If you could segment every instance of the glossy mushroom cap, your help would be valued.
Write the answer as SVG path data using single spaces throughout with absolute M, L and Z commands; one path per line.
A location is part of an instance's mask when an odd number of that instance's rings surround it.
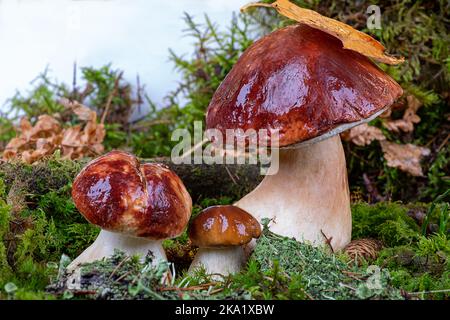
M 366 57 L 356 52 L 344 49 L 340 40 L 319 30 L 303 25 L 294 25 L 276 31 L 260 39 L 245 51 L 216 91 L 207 111 L 207 128 L 216 128 L 224 134 L 226 129 L 258 129 L 279 130 L 279 146 L 286 146 L 315 138 L 327 134 L 331 136 L 363 122 L 369 121 L 391 105 L 403 93 L 400 86 Z
M 212 206 L 202 211 L 191 223 L 189 230 L 189 237 L 194 245 L 207 248 L 216 247 L 238 246 L 243 245 L 249 242 L 254 238 L 258 238 L 261 233 L 261 227 L 257 220 L 247 212 L 238 207 L 230 205 L 224 206 Z
M 154 163 L 141 165 L 133 155 L 119 151 L 113 151 L 90 162 L 79 174 L 73 183 L 72 196 L 77 208 L 90 223 L 100 226 L 104 230 L 121 233 L 131 236 L 157 240 L 175 237 L 182 233 L 190 218 L 192 205 L 192 200 L 181 180 L 175 173 L 163 165 Z

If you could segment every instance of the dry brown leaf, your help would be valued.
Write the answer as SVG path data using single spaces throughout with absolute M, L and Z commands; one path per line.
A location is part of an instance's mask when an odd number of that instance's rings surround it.
M 88 123 L 85 128 L 84 130 L 84 134 L 82 138 L 86 143 L 87 144 L 95 144 L 100 143 L 104 140 L 106 133 L 105 129 L 103 124 L 92 123 Z
M 91 146 L 91 149 L 94 153 L 98 155 L 103 153 L 104 151 L 104 146 L 100 143 L 96 144 L 95 144 Z
M 20 137 L 16 137 L 11 139 L 5 148 L 5 150 L 19 150 L 26 146 L 26 145 L 28 141 L 24 138 Z
M 403 115 L 402 119 L 394 120 L 387 120 L 383 122 L 383 126 L 387 128 L 388 130 L 396 132 L 402 131 L 407 133 L 414 131 L 414 124 L 418 123 L 421 121 L 420 117 L 416 114 L 418 110 L 423 104 L 413 95 L 408 95 L 407 98 L 407 104 L 408 106 Z
M 348 25 L 339 21 L 326 17 L 312 10 L 306 9 L 299 7 L 287 0 L 278 0 L 270 4 L 260 3 L 251 3 L 241 8 L 242 12 L 251 7 L 270 7 L 275 9 L 282 15 L 298 22 L 323 31 L 341 40 L 344 48 L 355 51 L 382 63 L 395 65 L 404 62 L 404 58 L 395 58 L 385 53 L 385 47 L 375 39 L 368 35 L 355 29 Z
M 62 145 L 61 148 L 62 154 L 61 158 L 64 159 L 72 159 L 72 157 L 74 153 L 75 148 L 74 147 L 70 147 Z
M 73 101 L 66 98 L 62 98 L 59 102 L 65 107 L 71 110 L 77 115 L 80 120 L 84 121 L 95 122 L 97 118 L 97 116 L 96 112 L 76 101 Z
M 381 130 L 377 127 L 371 126 L 366 123 L 357 126 L 352 128 L 342 133 L 341 136 L 345 141 L 350 141 L 359 146 L 365 146 L 376 140 L 379 141 L 386 140 L 386 139 Z
M 28 164 L 32 164 L 36 159 L 33 159 L 32 152 L 31 150 L 26 150 L 22 153 L 21 158 L 22 160 Z
M 386 141 L 381 141 L 382 149 L 384 153 L 384 157 L 387 161 L 387 165 L 391 167 L 397 168 L 410 174 L 414 176 L 423 176 L 422 169 L 420 163 L 422 157 L 430 155 L 430 150 L 427 148 L 418 146 L 411 144 L 398 144 Z
M 106 134 L 104 125 L 96 122 L 97 117 L 95 112 L 77 102 L 71 102 L 65 98 L 64 102 L 85 123 L 62 129 L 58 120 L 51 116 L 47 115 L 40 116 L 34 126 L 25 118 L 21 119 L 19 127 L 19 136 L 11 140 L 6 147 L 3 156 L 4 160 L 20 159 L 30 164 L 44 157 L 52 154 L 59 148 L 62 152 L 62 157 L 66 159 L 77 159 L 86 156 L 94 156 L 103 153 L 104 149 L 102 144 Z
M 32 132 L 33 127 L 30 122 L 26 117 L 23 117 L 20 121 L 19 127 L 21 135 L 24 136 L 24 140 L 28 141 L 30 139 Z
M 58 121 L 52 117 L 48 115 L 42 115 L 38 117 L 38 120 L 34 126 L 31 131 L 31 139 L 37 139 L 41 137 L 46 137 L 51 136 L 57 134 L 61 131 L 61 127 Z
M 72 127 L 65 129 L 62 135 L 62 140 L 61 144 L 62 146 L 73 147 L 78 147 L 82 145 L 81 138 L 80 140 L 81 134 L 81 126 L 77 125 Z
M 55 150 L 57 146 L 54 142 L 55 139 L 53 137 L 48 139 L 44 138 L 39 138 L 36 142 L 36 149 L 31 153 L 31 157 L 32 161 L 33 162 L 45 156 L 46 155 L 52 154 Z

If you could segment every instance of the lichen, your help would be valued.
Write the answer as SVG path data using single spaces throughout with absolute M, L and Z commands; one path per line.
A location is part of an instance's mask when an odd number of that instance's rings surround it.
M 280 236 L 269 231 L 266 224 L 262 235 L 258 242 L 252 257 L 259 263 L 263 271 L 273 268 L 275 260 L 280 265 L 278 266 L 290 275 L 296 275 L 302 278 L 306 292 L 314 299 L 355 299 L 360 298 L 365 299 L 369 298 L 378 299 L 402 299 L 400 291 L 392 287 L 388 270 L 370 267 L 362 268 L 348 263 L 343 256 L 328 253 L 326 247 L 315 247 L 308 243 L 300 243 L 294 239 Z

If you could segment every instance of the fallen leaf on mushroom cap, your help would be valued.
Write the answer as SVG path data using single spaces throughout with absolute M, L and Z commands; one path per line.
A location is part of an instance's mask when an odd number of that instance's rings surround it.
M 383 122 L 383 126 L 387 128 L 388 130 L 396 132 L 402 131 L 405 132 L 412 132 L 414 129 L 414 124 L 419 123 L 421 120 L 419 116 L 416 113 L 422 105 L 421 101 L 414 96 L 410 94 L 407 98 L 407 104 L 408 106 L 405 111 L 403 115 L 402 119 L 394 120 L 387 120 Z
M 377 127 L 371 126 L 366 123 L 364 123 L 342 133 L 341 135 L 342 139 L 346 141 L 350 141 L 359 146 L 364 146 L 368 145 L 375 140 L 379 141 L 386 140 L 386 139 L 381 130 Z
M 420 162 L 422 157 L 430 155 L 430 150 L 427 148 L 418 146 L 411 144 L 398 144 L 386 141 L 382 141 L 380 142 L 384 155 L 384 157 L 387 161 L 387 165 L 391 167 L 397 168 L 410 174 L 414 176 L 423 176 L 422 167 L 421 169 Z
M 364 33 L 359 31 L 344 23 L 324 16 L 312 10 L 306 9 L 299 7 L 287 0 L 278 0 L 270 4 L 260 3 L 251 3 L 241 8 L 241 12 L 251 7 L 270 7 L 276 9 L 281 15 L 325 32 L 341 40 L 344 48 L 355 51 L 382 63 L 391 64 L 395 65 L 404 62 L 404 58 L 396 58 L 386 54 L 384 46 L 372 37 Z

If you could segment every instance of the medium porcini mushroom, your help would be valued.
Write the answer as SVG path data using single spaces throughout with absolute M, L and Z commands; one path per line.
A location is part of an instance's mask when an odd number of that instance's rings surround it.
M 254 130 L 266 129 L 270 133 L 279 132 L 279 170 L 275 174 L 266 176 L 256 189 L 234 204 L 247 211 L 260 221 L 264 218 L 274 219 L 271 228 L 273 232 L 318 244 L 331 240 L 333 249 L 342 249 L 351 240 L 351 214 L 345 157 L 339 133 L 350 128 L 372 120 L 391 106 L 402 94 L 402 88 L 363 54 L 344 49 L 340 40 L 322 31 L 300 24 L 279 29 L 257 41 L 245 51 L 216 91 L 207 110 L 206 121 L 208 129 L 217 129 L 224 135 L 227 129 Z
M 258 238 L 261 233 L 261 227 L 257 220 L 247 212 L 238 207 L 230 205 L 225 206 L 216 206 L 210 207 L 202 211 L 191 223 L 189 229 L 189 237 L 194 245 L 199 247 L 198 251 L 188 271 L 190 271 L 203 266 L 208 274 L 218 274 L 225 275 L 238 272 L 247 260 L 242 246 L 248 243 L 254 238 Z
M 72 270 L 80 264 L 94 261 L 112 255 L 115 249 L 119 249 L 130 255 L 138 254 L 146 255 L 150 249 L 154 257 L 153 262 L 167 259 L 161 244 L 162 240 L 180 235 L 186 227 L 191 215 L 192 201 L 190 196 L 179 177 L 165 166 L 155 163 L 140 165 L 137 159 L 133 155 L 120 151 L 112 151 L 90 162 L 78 175 L 73 183 L 72 196 L 76 206 L 80 212 L 89 222 L 103 228 L 93 244 L 72 262 L 68 269 Z

